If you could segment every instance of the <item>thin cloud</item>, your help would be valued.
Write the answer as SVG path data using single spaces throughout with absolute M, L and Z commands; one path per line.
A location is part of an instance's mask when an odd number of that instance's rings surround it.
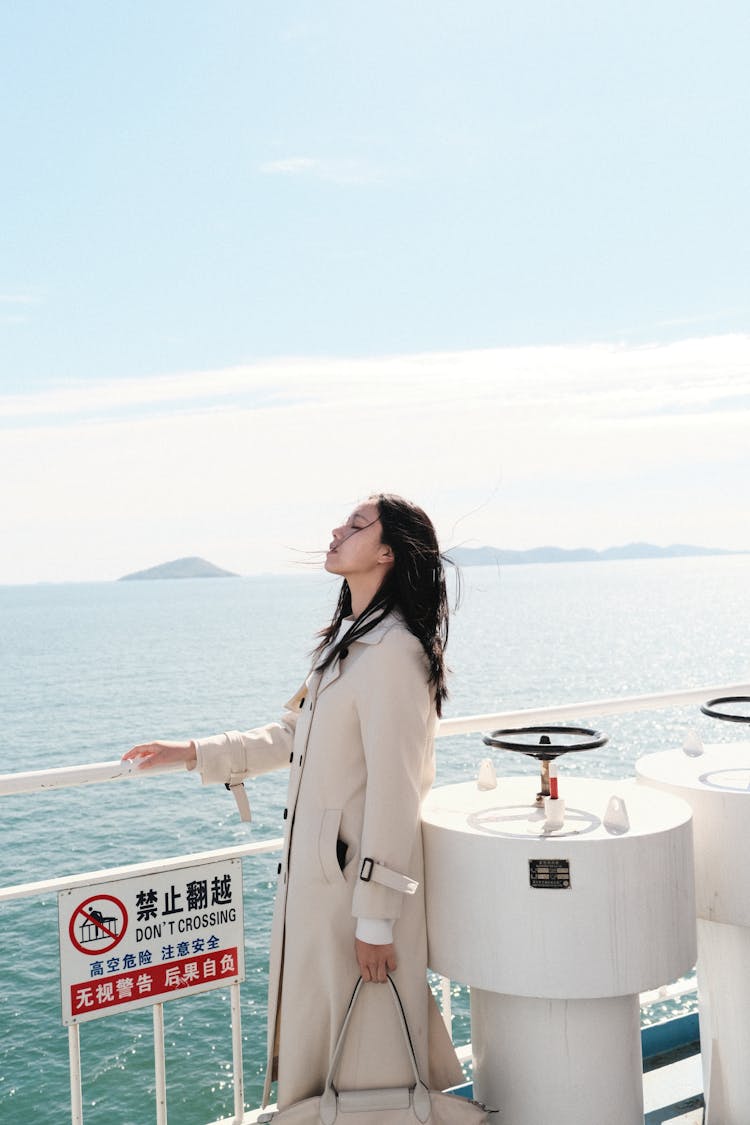
M 682 317 L 657 321 L 656 328 L 673 327 L 683 327 L 700 324 L 706 324 L 718 321 L 725 317 L 734 315 L 741 311 L 739 308 L 736 307 L 712 312 L 708 312 L 687 317 Z
M 276 175 L 299 175 L 309 173 L 315 170 L 317 162 L 311 158 L 303 157 L 296 157 L 267 162 L 260 165 L 260 171 L 265 174 Z
M 298 400 L 304 397 L 304 393 L 274 382 L 266 368 L 239 367 L 214 371 L 188 372 L 137 379 L 121 380 L 48 388 L 38 392 L 0 396 L 0 422 L 4 419 L 17 425 L 26 422 L 39 423 L 40 419 L 48 419 L 56 424 L 65 424 L 78 419 L 92 418 L 101 421 L 130 414 L 150 415 L 155 413 L 174 412 L 190 408 L 214 412 L 224 404 L 231 405 L 241 404 L 253 408 L 287 405 L 291 394 Z
M 299 156 L 264 162 L 259 166 L 262 174 L 269 175 L 279 175 L 297 177 L 303 176 L 345 186 L 371 184 L 384 181 L 385 175 L 383 171 L 361 160 L 346 158 L 336 159 L 316 158 Z
M 212 413 L 223 410 L 287 410 L 344 404 L 379 414 L 392 412 L 393 403 L 441 414 L 470 399 L 472 410 L 501 411 L 505 418 L 554 412 L 557 417 L 616 420 L 714 412 L 723 400 L 740 410 L 750 387 L 750 336 L 724 336 L 649 347 L 579 346 L 537 347 L 366 357 L 283 358 L 228 368 L 52 388 L 33 393 L 0 396 L 0 419 L 15 428 L 41 424 L 61 426 L 76 420 L 102 420 L 181 412 Z

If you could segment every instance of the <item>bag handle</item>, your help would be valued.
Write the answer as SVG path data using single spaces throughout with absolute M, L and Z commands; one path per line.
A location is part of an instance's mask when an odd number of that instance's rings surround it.
M 365 983 L 360 975 L 353 991 L 332 1056 L 329 1069 L 320 1103 L 320 1117 L 323 1125 L 333 1125 L 337 1115 L 337 1092 L 334 1086 L 334 1079 L 343 1051 L 345 1039 L 355 1004 Z M 420 1077 L 416 1057 L 399 993 L 390 975 L 387 979 L 414 1077 L 414 1083 L 412 1099 L 413 1109 L 418 1120 L 424 1124 L 429 1119 L 431 1108 L 429 1090 Z

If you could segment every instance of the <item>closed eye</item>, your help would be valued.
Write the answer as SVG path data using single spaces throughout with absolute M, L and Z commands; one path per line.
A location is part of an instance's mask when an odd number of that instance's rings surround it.
M 355 532 L 360 530 L 364 530 L 378 522 L 377 518 L 369 522 L 357 525 L 353 523 L 353 522 L 347 525 L 351 528 L 352 532 Z

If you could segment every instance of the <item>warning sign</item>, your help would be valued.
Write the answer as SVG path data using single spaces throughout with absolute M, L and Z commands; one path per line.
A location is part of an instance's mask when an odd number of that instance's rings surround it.
M 241 863 L 239 859 L 212 862 L 166 872 L 150 872 L 105 884 L 93 885 L 84 890 L 62 892 L 58 899 L 63 1025 L 74 1024 L 124 1010 L 151 1005 L 173 997 L 222 987 L 244 979 L 244 949 Z

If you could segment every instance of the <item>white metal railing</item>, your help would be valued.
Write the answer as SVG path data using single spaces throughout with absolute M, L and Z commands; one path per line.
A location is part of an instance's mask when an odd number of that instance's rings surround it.
M 481 715 L 442 720 L 438 732 L 438 737 L 483 731 L 505 727 L 541 725 L 548 722 L 563 722 L 593 715 L 600 716 L 688 706 L 705 702 L 711 697 L 750 694 L 750 680 L 740 684 L 710 685 L 692 689 L 634 696 L 628 696 L 586 701 L 540 708 L 504 712 L 492 715 Z
M 750 694 L 750 683 L 703 686 L 699 688 L 654 694 L 594 700 L 553 706 L 445 719 L 439 725 L 438 738 L 501 728 L 538 725 L 589 717 L 695 705 L 715 696 Z M 165 872 L 194 863 L 227 858 L 254 856 L 278 850 L 282 845 L 281 837 L 270 840 L 148 862 L 0 888 L 0 903 L 68 890 L 107 880 L 140 874 Z M 129 762 L 110 761 L 83 765 L 0 775 L 0 797 L 67 787 L 120 781 L 136 775 L 147 776 L 183 768 L 178 766 L 142 773 L 134 770 Z M 244 1105 L 239 984 L 230 985 L 235 1114 L 232 1120 L 237 1125 L 255 1120 L 254 1115 L 245 1115 Z M 164 1047 L 163 1004 L 157 1003 L 153 1010 L 157 1125 L 167 1125 L 166 1078 Z M 69 1026 L 69 1043 L 72 1125 L 83 1125 L 79 1026 Z M 443 1015 L 450 1029 L 450 982 L 442 982 Z M 648 1003 L 662 997 L 657 994 L 648 994 Z
M 594 715 L 598 716 L 688 706 L 703 702 L 714 696 L 750 694 L 750 682 L 737 684 L 711 685 L 698 688 L 635 696 L 618 697 L 527 709 L 444 719 L 439 724 L 437 738 L 467 733 L 475 733 L 499 728 L 538 725 L 550 722 L 566 721 Z M 131 763 L 118 760 L 33 771 L 0 774 L 0 797 L 15 794 L 123 780 L 136 774 L 145 775 L 134 769 Z M 147 771 L 150 775 L 184 769 L 179 764 Z

